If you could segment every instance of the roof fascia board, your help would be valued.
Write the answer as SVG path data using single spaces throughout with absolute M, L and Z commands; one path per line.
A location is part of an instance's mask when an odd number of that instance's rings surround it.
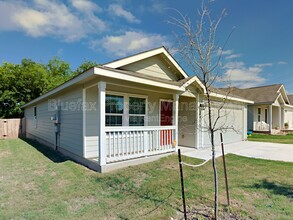
M 195 76 L 191 78 L 180 87 L 185 88 L 192 84 L 192 83 L 196 81 L 196 77 Z
M 243 99 L 229 96 L 224 95 L 212 92 L 209 94 L 213 97 L 218 98 L 223 98 L 228 100 L 241 102 L 245 103 L 254 104 L 254 102 L 250 100 Z
M 284 104 L 286 105 L 283 106 L 290 108 L 292 108 L 293 110 L 293 105 Z
M 201 88 L 203 92 L 204 94 L 205 92 L 206 91 L 204 86 L 200 80 L 199 80 L 197 76 L 194 76 L 191 78 L 180 87 L 185 88 L 189 86 L 195 82 L 196 82 L 200 89 Z
M 283 93 L 285 94 L 285 97 L 283 97 L 283 101 L 284 100 L 286 99 L 286 101 L 290 104 L 291 104 L 286 92 L 286 90 L 283 84 L 279 89 L 278 92 L 282 93 L 281 92 L 280 90 L 283 89 Z M 282 96 L 283 96 L 283 95 L 282 94 Z M 284 99 L 284 98 L 285 98 L 285 99 Z
M 22 108 L 28 107 L 29 106 L 46 98 L 69 87 L 81 81 L 94 74 L 94 67 L 93 67 L 82 74 L 68 81 L 52 90 L 37 98 L 33 100 L 22 106 Z
M 185 89 L 175 85 L 170 85 L 165 83 L 153 81 L 153 80 L 139 78 L 139 77 L 127 75 L 113 71 L 104 69 L 97 67 L 95 67 L 94 70 L 94 74 L 105 77 L 125 80 L 131 82 L 139 83 L 148 85 L 155 86 L 168 89 L 179 91 L 185 91 Z
M 112 68 L 117 68 L 133 63 L 138 61 L 144 59 L 157 55 L 163 53 L 171 62 L 175 67 L 184 77 L 184 78 L 188 78 L 188 76 L 185 72 L 180 66 L 177 62 L 169 53 L 164 47 L 163 47 L 148 51 L 138 54 L 115 61 L 108 63 L 104 64 L 103 66 L 109 67 Z

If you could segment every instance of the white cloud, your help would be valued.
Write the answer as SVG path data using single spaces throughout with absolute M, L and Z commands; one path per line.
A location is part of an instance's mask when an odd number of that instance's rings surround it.
M 161 13 L 164 12 L 162 11 L 166 9 L 166 5 L 164 3 L 160 2 L 155 2 L 149 7 L 150 11 L 157 13 Z
M 281 65 L 286 65 L 288 63 L 284 61 L 279 61 L 278 64 Z
M 226 59 L 232 59 L 241 57 L 241 54 L 236 54 L 235 55 L 234 50 L 224 50 L 221 48 L 219 48 L 218 52 L 217 50 L 217 55 L 220 56 L 220 55 Z
M 231 55 L 233 52 L 233 50 L 224 50 L 221 48 L 220 48 L 217 53 L 219 55 L 223 54 L 222 55 L 222 56 Z
M 80 11 L 88 13 L 87 12 L 97 11 L 95 12 L 101 12 L 102 10 L 98 5 L 88 0 L 71 0 L 71 4 L 77 9 Z
M 244 68 L 244 62 L 229 62 L 225 64 L 224 68 L 227 69 L 240 69 Z
M 111 4 L 109 7 L 109 11 L 115 15 L 119 17 L 121 17 L 127 20 L 128 22 L 133 23 L 140 23 L 140 20 L 135 17 L 131 12 L 127 11 L 124 9 L 123 9 L 121 5 L 115 4 Z
M 16 30 L 25 32 L 26 34 L 34 37 L 49 36 L 57 37 L 67 41 L 75 41 L 86 37 L 88 34 L 98 30 L 101 31 L 106 28 L 106 24 L 92 13 L 90 13 L 82 17 L 73 12 L 70 8 L 61 2 L 45 0 L 34 0 L 30 3 L 23 3 L 19 1 L 12 1 L 8 2 L 0 1 L 0 30 Z M 77 1 L 72 1 L 72 3 L 76 5 L 79 10 L 83 10 L 90 5 L 89 4 L 83 3 L 78 5 Z
M 142 32 L 128 31 L 124 33 L 125 34 L 114 36 L 108 36 L 104 37 L 101 41 L 93 41 L 92 43 L 92 47 L 97 48 L 98 46 L 102 46 L 102 47 L 106 52 L 110 54 L 114 54 L 116 56 L 125 56 L 130 54 L 135 53 L 156 47 L 168 44 L 167 38 L 166 37 L 159 34 L 150 34 Z
M 260 68 L 264 67 L 271 66 L 274 64 L 272 63 L 264 63 L 262 64 L 255 64 L 256 67 L 260 67 Z
M 232 59 L 241 57 L 241 54 L 232 54 L 225 57 L 227 59 Z
M 266 82 L 266 79 L 263 77 L 261 75 L 264 66 L 268 66 L 268 64 L 257 64 L 253 66 L 247 68 L 243 62 L 228 62 L 224 67 L 226 70 L 223 77 L 222 81 L 224 81 L 228 82 L 234 86 L 236 86 L 242 88 L 246 88 L 251 87 L 258 86 Z

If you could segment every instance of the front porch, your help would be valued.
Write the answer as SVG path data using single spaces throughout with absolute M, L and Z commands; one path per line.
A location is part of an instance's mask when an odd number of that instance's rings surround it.
M 179 111 L 179 100 L 180 94 L 176 91 L 164 90 L 162 89 L 155 91 L 146 86 L 138 88 L 131 85 L 119 85 L 108 82 L 99 81 L 97 84 L 88 87 L 84 89 L 84 99 L 86 103 L 92 102 L 92 108 L 84 111 L 84 157 L 99 164 L 101 172 L 108 171 L 112 169 L 111 167 L 120 167 L 135 163 L 142 163 L 148 161 L 176 152 L 178 145 L 178 140 L 183 139 L 178 137 L 179 128 L 185 124 L 188 120 L 179 123 L 178 116 L 189 110 Z M 180 102 L 196 102 L 195 98 L 187 98 L 182 97 Z M 196 133 L 189 134 L 193 147 L 196 140 Z M 197 126 L 193 117 L 191 122 L 195 131 Z M 194 108 L 192 110 L 195 118 Z M 98 100 L 97 104 L 94 100 Z
M 253 130 L 254 132 L 267 133 L 275 134 L 279 132 L 285 128 L 284 123 L 284 113 L 285 111 L 283 106 L 277 105 L 270 105 L 266 106 L 262 105 L 258 105 L 260 106 L 255 106 L 254 113 L 255 111 L 254 117 Z

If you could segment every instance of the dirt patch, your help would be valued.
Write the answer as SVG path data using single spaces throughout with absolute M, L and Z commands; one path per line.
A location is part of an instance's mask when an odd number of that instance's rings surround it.
M 187 219 L 194 220 L 212 220 L 214 219 L 213 214 L 213 208 L 206 206 L 202 206 L 198 207 L 187 210 Z M 250 220 L 253 218 L 239 216 L 233 213 L 226 209 L 221 209 L 223 210 L 219 210 L 219 220 Z M 170 219 L 175 220 L 184 219 L 184 214 L 181 212 L 177 212 L 176 216 Z
M 7 151 L 3 151 L 1 152 L 0 153 L 0 158 L 3 158 L 11 155 L 11 152 Z
M 35 192 L 39 189 L 38 188 L 34 182 L 30 182 L 28 183 L 24 183 L 22 184 L 22 188 L 26 191 Z
M 87 196 L 89 197 L 81 198 L 83 197 L 79 198 L 76 198 L 72 199 L 67 202 L 68 206 L 68 211 L 71 212 L 77 212 L 85 206 L 87 205 L 96 203 L 96 198 L 93 196 Z
M 142 185 L 144 181 L 148 176 L 149 175 L 143 172 L 141 172 L 137 174 L 133 180 L 135 187 L 138 188 Z
M 56 185 L 59 187 L 67 186 L 69 182 L 69 181 L 63 179 L 59 179 Z

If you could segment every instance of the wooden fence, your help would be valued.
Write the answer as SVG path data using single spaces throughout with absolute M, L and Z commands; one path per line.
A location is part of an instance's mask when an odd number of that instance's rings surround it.
M 17 138 L 25 135 L 25 120 L 23 117 L 22 119 L 18 118 L 16 119 L 0 119 L 0 139 L 15 138 Z

